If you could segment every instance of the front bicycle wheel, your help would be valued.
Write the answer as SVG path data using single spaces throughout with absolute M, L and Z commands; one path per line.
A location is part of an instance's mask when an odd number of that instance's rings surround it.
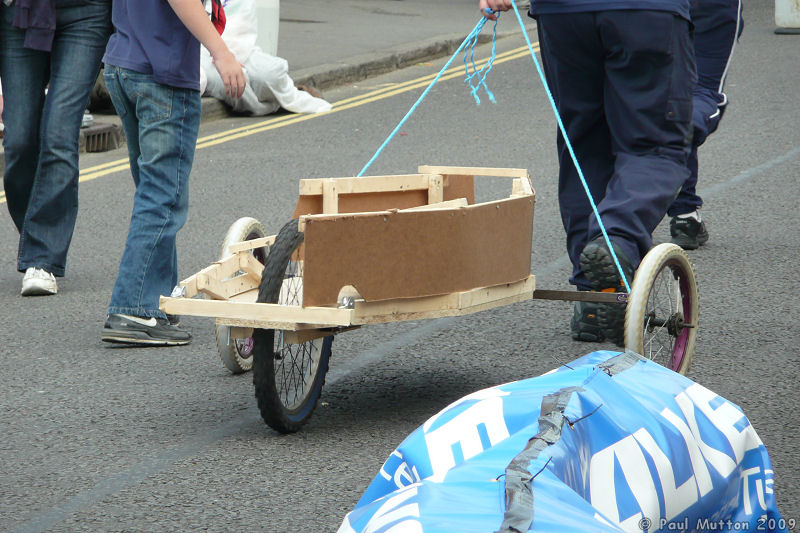
M 253 378 L 258 405 L 263 419 L 270 427 L 282 433 L 296 432 L 307 422 L 316 407 L 327 372 L 333 336 L 296 343 L 285 342 L 284 331 L 258 328 L 254 332 L 253 365 Z M 283 227 L 278 234 L 267 258 L 257 300 L 260 303 L 277 303 L 283 305 L 302 305 L 303 283 L 303 263 L 295 254 L 303 240 L 304 234 L 298 230 L 298 220 L 292 220 Z
M 625 314 L 625 344 L 626 348 L 684 375 L 688 372 L 695 350 L 699 312 L 698 291 L 694 270 L 686 252 L 677 245 L 665 243 L 655 247 L 647 253 L 636 271 Z
M 234 374 L 242 373 L 250 370 L 252 366 L 252 357 L 253 341 L 252 337 L 242 338 L 231 338 L 231 327 L 219 324 L 215 325 L 215 338 L 220 359 L 227 369 Z M 223 241 L 219 259 L 223 259 L 230 254 L 229 248 L 232 244 L 264 237 L 266 233 L 261 223 L 256 219 L 249 217 L 242 217 L 234 222 L 230 227 Z M 264 265 L 268 252 L 268 247 L 259 247 L 249 252 Z M 233 274 L 238 276 L 242 272 L 237 272 Z

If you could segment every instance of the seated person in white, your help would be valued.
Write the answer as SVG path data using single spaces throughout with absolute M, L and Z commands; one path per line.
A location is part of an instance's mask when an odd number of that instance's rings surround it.
M 286 60 L 267 53 L 256 45 L 257 27 L 256 0 L 222 0 L 225 12 L 226 24 L 222 37 L 228 47 L 243 66 L 247 80 L 247 86 L 241 98 L 237 100 L 226 95 L 224 85 L 217 71 L 214 67 L 209 52 L 201 46 L 201 93 L 222 100 L 236 112 L 246 114 L 259 116 L 273 113 L 281 108 L 294 113 L 316 113 L 329 111 L 332 107 L 330 103 L 311 94 L 317 92 L 312 89 L 302 90 L 296 87 L 288 72 L 288 64 Z

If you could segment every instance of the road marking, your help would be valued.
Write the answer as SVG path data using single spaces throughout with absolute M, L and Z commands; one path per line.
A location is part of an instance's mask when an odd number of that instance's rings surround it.
M 256 134 L 314 119 L 322 118 L 334 113 L 354 108 L 427 86 L 437 75 L 430 74 L 419 78 L 400 83 L 384 84 L 379 88 L 360 95 L 343 99 L 334 103 L 331 111 L 325 113 L 281 116 L 268 119 L 255 123 L 199 138 L 195 147 L 199 150 Z M 97 165 L 81 170 L 78 182 L 86 182 L 129 169 L 129 160 L 125 158 Z M 496 64 L 518 59 L 529 54 L 527 47 L 521 47 L 497 55 L 493 63 Z M 440 81 L 452 79 L 464 75 L 464 66 L 450 68 L 441 76 Z M 480 68 L 488 62 L 488 58 L 475 62 L 476 67 Z M 6 202 L 5 191 L 0 191 L 0 204 Z M 538 52 L 538 45 L 533 49 Z

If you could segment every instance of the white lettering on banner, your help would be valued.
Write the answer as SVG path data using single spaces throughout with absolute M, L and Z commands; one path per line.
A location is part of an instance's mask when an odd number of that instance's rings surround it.
M 761 473 L 761 468 L 757 466 L 745 470 L 741 472 L 743 500 L 744 500 L 745 512 L 749 515 L 753 514 L 753 511 L 751 499 L 749 479 Z M 764 486 L 765 482 L 759 477 L 757 477 L 753 480 L 756 491 L 757 500 L 761 510 L 765 511 L 767 508 L 764 496 Z
M 773 485 L 774 487 L 774 475 L 773 470 L 769 469 L 765 469 L 764 474 L 765 477 L 764 482 L 764 490 L 766 494 L 773 494 L 774 492 Z
M 633 533 L 642 531 L 640 524 L 645 516 L 651 520 L 660 516 L 659 503 L 654 482 L 650 474 L 645 457 L 634 436 L 630 435 L 593 455 L 590 461 L 589 469 L 591 505 L 605 515 L 617 521 L 625 531 Z M 616 457 L 628 485 L 642 512 L 637 513 L 623 520 L 619 513 L 614 473 Z
M 382 504 L 371 518 L 363 533 L 374 533 L 384 527 L 394 522 L 401 521 L 390 528 L 386 533 L 422 533 L 422 527 L 419 519 L 420 513 L 418 504 L 413 503 L 402 505 L 409 499 L 418 495 L 418 487 L 411 487 L 389 498 Z
M 679 431 L 688 450 L 689 456 L 700 497 L 704 496 L 713 489 L 713 483 L 698 442 L 684 420 L 680 418 L 670 410 L 665 408 L 660 414 Z
M 423 431 L 427 433 L 433 425 L 440 417 L 443 414 L 455 408 L 457 406 L 469 402 L 501 397 L 509 395 L 510 393 L 495 387 L 494 388 L 484 389 L 477 391 L 459 399 L 452 403 L 430 418 L 423 424 Z
M 385 468 L 391 459 L 392 456 L 402 459 L 402 455 L 396 450 L 392 452 L 389 460 L 386 461 L 379 471 L 379 475 L 388 481 L 392 480 L 392 475 L 386 472 Z
M 693 475 L 677 488 L 673 469 L 668 457 L 658 446 L 654 439 L 645 429 L 640 429 L 633 435 L 637 441 L 648 453 L 654 462 L 663 492 L 665 506 L 664 513 L 665 519 L 670 520 L 697 501 L 697 488 Z
M 723 477 L 727 477 L 732 473 L 736 466 L 735 461 L 725 453 L 710 446 L 704 442 L 700 433 L 697 423 L 694 411 L 694 405 L 689 396 L 684 393 L 680 393 L 675 399 L 690 429 L 694 439 L 700 448 L 702 454 L 707 462 Z
M 480 437 L 479 426 L 484 426 L 491 446 L 496 444 L 509 437 L 509 432 L 503 416 L 503 403 L 501 397 L 490 397 L 473 405 L 436 429 L 425 433 L 425 438 L 433 472 L 429 479 L 435 482 L 441 482 L 448 471 L 456 465 L 455 458 L 452 448 L 455 444 L 460 446 L 464 460 L 474 457 L 484 450 L 484 445 Z
M 741 431 L 736 429 L 735 424 L 742 420 L 745 416 L 738 408 L 728 401 L 724 401 L 720 406 L 715 409 L 711 408 L 711 402 L 720 397 L 699 384 L 694 384 L 686 389 L 686 393 L 711 422 L 728 440 L 734 452 L 736 464 L 740 463 L 746 452 L 759 447 L 762 443 L 751 424 L 747 424 Z
M 416 466 L 410 468 L 400 452 L 395 450 L 390 457 L 384 464 L 379 471 L 379 475 L 387 481 L 392 481 L 397 488 L 404 488 L 420 481 L 421 479 Z M 393 473 L 387 472 L 387 468 L 391 469 L 393 465 L 397 465 Z M 397 458 L 401 461 L 392 461 L 393 457 Z
M 740 431 L 735 426 L 744 419 L 744 415 L 735 405 L 723 400 L 717 408 L 712 408 L 712 402 L 720 400 L 719 396 L 695 383 L 674 397 L 683 418 L 666 408 L 659 414 L 680 433 L 686 446 L 693 473 L 681 486 L 676 486 L 675 474 L 668 455 L 661 449 L 648 431 L 643 428 L 596 453 L 590 458 L 589 471 L 590 502 L 598 511 L 618 522 L 628 532 L 640 531 L 643 521 L 652 524 L 669 521 L 684 511 L 713 489 L 713 483 L 707 464 L 712 466 L 721 476 L 728 478 L 741 462 L 747 451 L 758 448 L 762 443 L 749 423 Z M 772 479 L 765 471 L 762 479 L 759 466 L 742 471 L 741 475 L 745 510 L 750 515 L 753 511 L 749 484 L 754 484 L 756 498 L 762 510 L 766 510 L 765 495 L 772 492 Z M 641 511 L 624 519 L 620 514 L 617 499 L 617 488 L 614 477 L 615 461 L 619 464 L 624 478 Z M 734 457 L 710 445 L 703 440 L 695 414 L 695 408 L 703 413 L 723 438 L 729 443 Z M 653 460 L 664 503 L 664 520 L 661 513 L 659 495 L 642 449 Z M 673 450 L 672 460 L 683 460 L 680 450 Z M 704 431 L 707 435 L 711 429 L 704 425 Z

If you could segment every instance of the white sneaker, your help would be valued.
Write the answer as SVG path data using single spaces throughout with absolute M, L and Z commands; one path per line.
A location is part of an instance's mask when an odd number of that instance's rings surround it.
M 53 295 L 57 293 L 57 283 L 53 274 L 42 269 L 31 267 L 27 269 L 23 278 L 21 293 L 22 296 Z

